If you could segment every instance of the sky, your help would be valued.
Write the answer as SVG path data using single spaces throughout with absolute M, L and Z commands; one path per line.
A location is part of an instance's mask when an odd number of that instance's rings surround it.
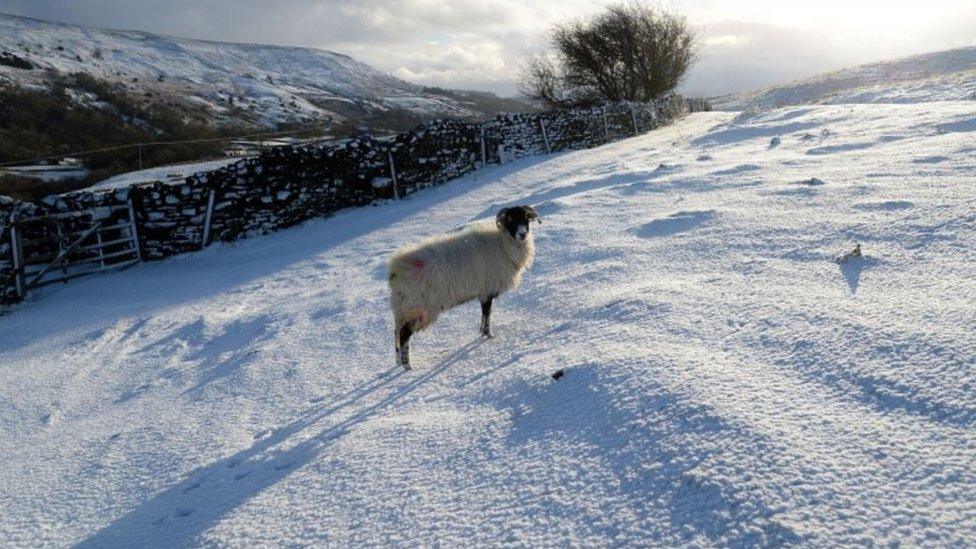
M 545 48 L 547 31 L 556 23 L 597 13 L 609 0 L 234 0 L 0 0 L 0 12 L 84 25 L 128 29 L 213 40 L 318 47 L 344 53 L 411 82 L 454 88 L 489 90 L 506 96 L 518 93 L 513 78 L 524 58 Z M 913 54 L 976 45 L 976 0 L 827 0 L 809 1 L 769 0 L 667 0 L 655 5 L 686 15 L 701 37 L 702 57 L 681 86 L 685 94 L 710 96 L 753 89 L 849 66 Z

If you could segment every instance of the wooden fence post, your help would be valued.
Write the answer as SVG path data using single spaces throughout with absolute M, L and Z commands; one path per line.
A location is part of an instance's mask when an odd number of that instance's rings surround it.
M 480 125 L 480 141 L 481 149 L 482 167 L 485 167 L 487 163 L 486 158 L 486 149 L 485 134 L 485 130 L 484 125 Z
M 56 219 L 55 222 L 57 229 L 57 235 L 59 250 L 59 252 L 63 251 L 67 242 L 66 238 L 63 232 L 61 221 Z M 62 266 L 62 275 L 67 276 L 68 272 L 67 267 L 69 266 L 66 264 Z M 28 287 L 32 285 L 29 283 Z
M 215 191 L 212 187 L 209 192 L 208 203 L 206 212 L 201 245 L 201 250 L 205 248 L 209 244 L 213 210 L 214 209 L 215 195 Z
M 634 134 L 637 135 L 640 133 L 639 127 L 637 121 L 637 119 L 633 104 L 631 104 L 630 107 L 631 114 L 634 127 Z
M 398 184 L 396 171 L 394 159 L 392 155 L 392 149 L 387 149 L 389 164 L 393 187 L 394 194 L 394 198 L 398 200 L 400 199 L 398 189 Z
M 21 242 L 14 215 L 12 214 L 10 219 L 11 223 L 10 229 L 11 247 L 14 271 L 16 292 L 19 299 L 24 299 L 26 295 L 24 272 L 23 258 Z
M 128 200 L 129 217 L 131 226 L 131 230 L 137 258 L 138 261 L 142 262 L 141 246 L 139 240 L 136 219 L 134 213 L 134 209 L 131 194 L 131 190 Z
M 103 240 L 100 231 L 96 231 L 95 235 L 98 247 L 98 254 L 100 262 L 100 266 L 103 270 L 105 268 L 105 264 L 103 244 Z
M 544 139 L 544 143 L 547 151 L 547 154 L 551 153 L 551 149 L 544 121 L 541 115 L 539 119 L 542 133 Z

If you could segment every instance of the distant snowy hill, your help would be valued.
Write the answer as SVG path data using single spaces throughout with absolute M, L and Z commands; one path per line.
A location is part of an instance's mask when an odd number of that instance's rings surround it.
M 914 56 L 891 61 L 875 63 L 824 74 L 816 77 L 747 93 L 725 96 L 712 101 L 715 108 L 723 110 L 736 110 L 819 103 L 835 104 L 848 103 L 909 103 L 976 99 L 976 46 Z
M 423 87 L 400 80 L 342 54 L 319 49 L 215 42 L 171 37 L 141 32 L 96 29 L 0 14 L 0 80 L 31 86 L 46 85 L 56 73 L 83 72 L 114 83 L 122 82 L 136 96 L 187 102 L 205 110 L 219 121 L 255 123 L 266 126 L 289 122 L 307 122 L 401 112 L 427 117 L 439 115 L 469 117 L 484 114 L 476 101 L 463 99 L 477 96 L 428 92 Z

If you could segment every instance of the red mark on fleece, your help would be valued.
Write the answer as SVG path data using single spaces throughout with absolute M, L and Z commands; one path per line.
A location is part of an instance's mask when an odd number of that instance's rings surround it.
M 410 273 L 414 278 L 418 278 L 421 274 L 426 264 L 423 260 L 416 258 L 411 258 L 409 261 Z

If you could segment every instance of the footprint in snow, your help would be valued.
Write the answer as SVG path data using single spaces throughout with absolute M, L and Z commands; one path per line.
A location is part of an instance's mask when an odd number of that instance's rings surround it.
M 689 231 L 701 225 L 714 218 L 717 213 L 713 210 L 704 210 L 702 211 L 683 211 L 672 214 L 664 218 L 654 220 L 632 230 L 636 235 L 642 238 L 655 238 L 666 237 Z
M 813 196 L 817 194 L 816 187 L 825 186 L 825 182 L 815 177 L 809 179 L 791 182 L 788 188 L 776 190 L 769 193 L 770 194 L 780 196 Z
M 313 320 L 317 320 L 328 319 L 337 315 L 343 311 L 342 307 L 336 305 L 334 306 L 327 306 L 312 313 L 310 317 Z M 386 266 L 385 263 L 382 267 L 383 272 L 380 278 L 385 280 L 386 274 Z M 378 276 L 374 272 L 374 278 Z
M 916 158 L 912 160 L 912 163 L 919 164 L 932 164 L 941 163 L 949 160 L 949 157 L 938 155 L 934 155 L 936 156 L 931 156 Z
M 727 175 L 737 175 L 742 173 L 760 170 L 760 166 L 752 164 L 743 164 L 731 168 L 719 170 L 712 172 L 712 175 L 720 176 Z
M 116 399 L 115 404 L 120 404 L 136 398 L 150 389 L 151 389 L 151 383 L 145 383 L 122 394 Z
M 909 209 L 915 206 L 911 201 L 892 200 L 894 201 L 872 202 L 866 202 L 853 205 L 856 209 L 872 211 L 891 211 Z
M 661 163 L 658 167 L 654 169 L 651 175 L 653 176 L 669 174 L 674 173 L 682 169 L 682 165 L 677 165 Z

